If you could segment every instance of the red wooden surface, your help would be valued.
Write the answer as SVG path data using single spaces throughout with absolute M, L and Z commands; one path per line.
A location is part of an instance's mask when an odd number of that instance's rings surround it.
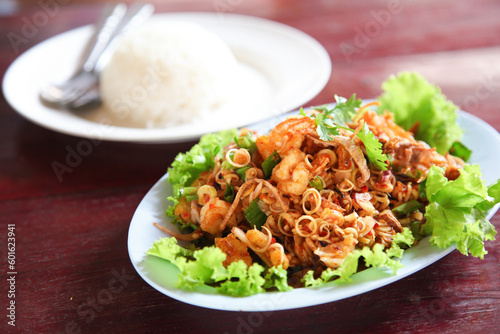
M 177 153 L 188 149 L 193 143 L 153 145 L 101 142 L 60 183 L 50 165 L 55 161 L 63 162 L 70 147 L 75 147 L 80 139 L 56 133 L 34 125 L 20 117 L 0 96 L 0 248 L 3 259 L 0 269 L 0 332 L 47 333 L 145 333 L 165 331 L 173 333 L 267 333 L 284 330 L 300 333 L 312 332 L 487 333 L 498 332 L 500 323 L 500 244 L 499 240 L 487 243 L 488 255 L 482 260 L 464 256 L 456 251 L 418 273 L 383 288 L 344 300 L 308 308 L 262 313 L 223 312 L 191 306 L 169 298 L 154 290 L 137 275 L 128 259 L 127 246 L 128 226 L 135 209 L 149 188 L 163 175 Z M 403 70 L 417 70 L 442 87 L 443 92 L 458 105 L 500 130 L 500 3 L 496 1 L 371 1 L 262 1 L 215 0 L 211 1 L 163 1 L 158 7 L 158 11 L 218 11 L 254 15 L 278 21 L 305 31 L 325 46 L 333 61 L 332 76 L 324 90 L 307 105 L 314 105 L 332 102 L 334 93 L 345 96 L 355 93 L 365 99 L 380 94 L 380 83 L 390 74 Z M 10 16 L 0 17 L 0 75 L 4 74 L 9 64 L 22 52 L 45 39 L 72 28 L 92 22 L 100 9 L 100 5 L 84 6 L 65 1 L 41 1 Z M 8 301 L 7 224 L 15 224 L 16 242 L 16 328 L 7 325 Z M 33 35 L 16 46 L 6 37 L 11 32 L 22 35 L 23 26 L 45 10 L 41 3 L 55 3 L 53 14 Z M 500 231 L 500 214 L 491 220 Z

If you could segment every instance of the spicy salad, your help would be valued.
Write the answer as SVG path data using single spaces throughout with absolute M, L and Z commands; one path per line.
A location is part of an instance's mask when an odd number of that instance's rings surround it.
M 179 154 L 168 171 L 168 180 L 173 186 L 172 205 L 166 211 L 177 230 L 154 223 L 156 227 L 165 232 L 165 238 L 156 241 L 147 254 L 168 260 L 180 269 L 177 286 L 186 290 L 205 285 L 214 286 L 220 293 L 233 296 L 245 296 L 272 290 L 286 291 L 294 288 L 316 286 L 334 280 L 338 282 L 349 281 L 352 275 L 366 267 L 386 267 L 396 272 L 401 265 L 398 260 L 406 249 L 415 245 L 426 236 L 437 247 L 446 248 L 455 244 L 460 252 L 482 258 L 486 253 L 483 242 L 494 239 L 495 229 L 484 214 L 500 201 L 499 182 L 488 187 L 482 179 L 479 166 L 466 164 L 471 152 L 460 141 L 462 131 L 456 122 L 458 108 L 444 97 L 440 90 L 416 73 L 403 73 L 388 79 L 383 85 L 384 93 L 375 101 L 363 104 L 355 95 L 348 99 L 335 96 L 335 104 L 313 108 L 287 118 L 264 135 L 247 129 L 225 131 L 206 135 L 188 152 Z

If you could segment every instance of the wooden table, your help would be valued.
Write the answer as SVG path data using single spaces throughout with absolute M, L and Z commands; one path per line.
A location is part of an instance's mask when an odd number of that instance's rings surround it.
M 223 312 L 188 305 L 159 293 L 141 279 L 132 266 L 127 253 L 127 231 L 134 211 L 148 190 L 164 173 L 178 152 L 187 150 L 193 143 L 144 145 L 126 143 L 100 142 L 60 183 L 51 166 L 54 161 L 61 162 L 80 139 L 46 130 L 23 119 L 8 105 L 2 95 L 0 102 L 0 247 L 2 254 L 0 304 L 3 311 L 0 332 L 39 333 L 144 333 L 166 331 L 174 333 L 270 333 L 285 330 L 298 333 L 383 332 L 433 333 L 452 332 L 489 333 L 498 332 L 500 323 L 500 241 L 487 242 L 488 255 L 482 260 L 464 256 L 455 251 L 433 265 L 393 284 L 352 298 L 308 308 L 262 313 Z M 500 3 L 496 1 L 371 1 L 262 1 L 216 0 L 212 1 L 167 1 L 158 6 L 158 11 L 214 11 L 254 15 L 291 25 L 311 35 L 326 47 L 333 61 L 333 73 L 327 85 L 307 106 L 332 102 L 334 93 L 347 97 L 356 92 L 360 98 L 371 98 L 380 94 L 380 84 L 388 75 L 403 70 L 416 70 L 441 87 L 444 93 L 459 106 L 500 130 Z M 25 8 L 11 16 L 0 18 L 0 74 L 4 73 L 9 65 L 21 52 L 50 37 L 69 29 L 93 22 L 101 7 L 96 4 L 86 7 L 65 1 L 41 1 L 53 5 L 51 12 L 40 4 Z M 15 224 L 15 283 L 16 327 L 7 326 L 8 286 L 7 246 L 8 224 Z M 23 26 L 38 19 L 37 32 L 18 43 L 12 43 L 6 36 L 12 32 L 23 36 Z M 500 215 L 496 215 L 491 222 L 500 230 Z

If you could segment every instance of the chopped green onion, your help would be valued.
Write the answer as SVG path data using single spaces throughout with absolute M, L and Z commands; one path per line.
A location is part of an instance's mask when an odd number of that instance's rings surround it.
M 246 171 L 252 167 L 249 166 L 246 166 L 236 169 L 236 172 L 240 178 L 244 181 L 246 181 Z
M 229 161 L 225 160 L 224 160 L 221 165 L 221 168 L 224 169 L 229 170 L 237 168 L 238 167 L 233 166 Z M 234 152 L 229 154 L 229 158 L 232 160 L 234 156 Z
M 182 187 L 180 191 L 181 196 L 184 196 L 188 202 L 194 200 L 198 199 L 197 192 L 198 188 L 196 187 Z
M 260 229 L 265 222 L 266 222 L 267 218 L 266 214 L 261 210 L 258 204 L 259 200 L 258 198 L 251 202 L 248 208 L 244 210 L 244 215 L 247 220 L 251 226 Z
M 198 228 L 199 227 L 192 222 L 188 222 L 187 224 L 182 222 L 179 222 L 179 223 L 177 226 L 180 232 L 183 233 L 190 233 L 197 230 Z
M 235 143 L 241 148 L 247 149 L 250 153 L 251 154 L 257 150 L 257 147 L 254 139 L 251 133 L 249 132 L 243 137 L 238 137 L 238 136 L 234 138 Z
M 325 184 L 323 179 L 319 176 L 315 176 L 312 180 L 309 181 L 309 185 L 313 188 L 317 189 L 319 191 L 324 189 L 325 188 Z
M 387 157 L 388 163 L 392 170 L 394 158 L 391 154 L 387 154 Z
M 414 221 L 410 223 L 409 227 L 411 231 L 414 238 L 418 241 L 424 238 L 424 234 L 423 236 L 420 231 L 420 226 L 421 222 L 419 221 Z
M 396 207 L 392 210 L 394 214 L 398 217 L 401 217 L 418 209 L 421 205 L 421 203 L 416 200 L 412 200 L 408 202 L 407 202 Z
M 271 177 L 273 169 L 279 162 L 280 164 L 281 159 L 277 151 L 275 150 L 262 164 L 262 168 L 266 179 L 268 179 Z
M 224 169 L 228 170 L 230 169 L 234 169 L 234 165 L 233 167 L 228 161 L 223 161 L 221 165 L 221 168 Z
M 232 203 L 233 201 L 235 196 L 234 192 L 234 188 L 232 185 L 232 184 L 227 183 L 226 192 L 225 190 L 224 196 L 224 200 L 227 202 Z
M 419 179 L 422 177 L 423 173 L 421 170 L 416 169 L 414 170 L 410 170 L 404 173 L 404 175 L 410 178 L 418 180 Z
M 424 179 L 419 185 L 419 190 L 418 188 L 419 193 L 419 197 L 422 199 L 427 199 L 426 186 L 426 179 Z
M 468 161 L 472 152 L 469 148 L 466 147 L 463 143 L 459 142 L 454 142 L 451 147 L 449 151 L 450 153 L 451 154 L 460 158 L 466 162 Z

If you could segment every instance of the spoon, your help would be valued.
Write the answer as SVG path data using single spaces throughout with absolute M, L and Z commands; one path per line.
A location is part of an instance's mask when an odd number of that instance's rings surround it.
M 76 71 L 72 76 L 63 82 L 46 84 L 40 91 L 40 96 L 43 101 L 53 106 L 74 109 L 82 108 L 99 103 L 100 103 L 100 96 L 98 86 L 100 73 L 112 50 L 112 46 L 114 41 L 118 35 L 143 23 L 154 11 L 154 6 L 150 4 L 133 4 L 128 8 L 124 3 L 106 6 L 83 53 Z

